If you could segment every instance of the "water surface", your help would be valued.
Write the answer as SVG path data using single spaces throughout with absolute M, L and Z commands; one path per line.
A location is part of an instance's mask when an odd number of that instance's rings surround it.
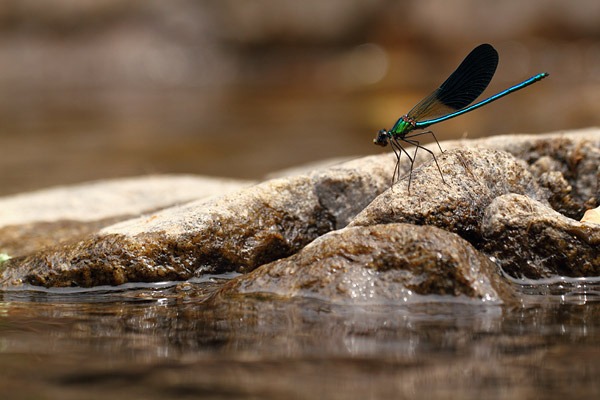
M 522 305 L 516 308 L 448 302 L 392 306 L 366 306 L 336 305 L 310 299 L 280 300 L 261 298 L 234 299 L 215 305 L 205 299 L 230 276 L 184 282 L 132 285 L 114 288 L 43 290 L 34 287 L 0 293 L 0 384 L 11 398 L 187 398 L 298 399 L 319 398 L 342 399 L 387 398 L 590 398 L 600 392 L 600 285 L 598 279 L 556 279 L 544 281 L 513 281 L 523 298 Z

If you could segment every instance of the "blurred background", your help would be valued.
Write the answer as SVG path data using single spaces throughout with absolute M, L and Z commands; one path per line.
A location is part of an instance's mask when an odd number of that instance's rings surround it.
M 438 139 L 473 138 L 495 134 L 548 132 L 600 125 L 600 3 L 596 0 L 504 0 L 401 0 L 229 0 L 209 1 L 187 0 L 3 0 L 0 4 L 0 195 L 97 179 L 156 173 L 190 173 L 256 179 L 271 171 L 326 158 L 373 154 L 388 150 L 371 144 L 378 129 L 387 128 L 446 79 L 473 47 L 486 41 L 494 45 L 501 55 L 497 73 L 483 96 L 491 95 L 542 71 L 552 74 L 547 79 L 474 112 L 435 126 Z

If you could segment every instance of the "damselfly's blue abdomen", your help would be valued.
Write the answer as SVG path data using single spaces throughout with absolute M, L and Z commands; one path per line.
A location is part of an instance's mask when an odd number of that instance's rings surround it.
M 397 158 L 397 162 L 392 181 L 399 170 L 400 155 L 405 154 L 411 162 L 409 177 L 409 191 L 416 151 L 420 148 L 430 153 L 437 165 L 437 160 L 432 151 L 420 145 L 420 142 L 414 138 L 424 134 L 431 133 L 441 151 L 441 147 L 432 131 L 413 132 L 427 127 L 433 124 L 447 120 L 471 111 L 532 84 L 548 76 L 548 72 L 536 75 L 521 83 L 511 87 L 480 102 L 469 106 L 486 88 L 494 75 L 499 59 L 497 51 L 490 44 L 482 44 L 471 51 L 459 66 L 446 80 L 440 87 L 413 107 L 408 113 L 400 118 L 390 130 L 381 129 L 374 141 L 376 145 L 386 146 L 389 142 Z M 403 146 L 403 143 L 415 146 L 415 153 L 411 156 Z

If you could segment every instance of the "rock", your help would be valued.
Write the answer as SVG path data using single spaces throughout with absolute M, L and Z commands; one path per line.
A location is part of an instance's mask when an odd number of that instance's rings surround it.
M 291 257 L 265 265 L 248 274 L 228 282 L 216 295 L 216 299 L 240 295 L 262 295 L 267 294 L 288 297 L 312 297 L 340 303 L 380 304 L 389 303 L 412 303 L 442 299 L 431 295 L 448 296 L 452 298 L 485 303 L 499 303 L 513 300 L 511 290 L 496 272 L 497 268 L 491 261 L 458 235 L 430 226 L 416 226 L 408 224 L 389 224 L 364 227 L 353 227 L 331 232 L 314 241 Z
M 571 218 L 578 218 L 585 203 L 577 200 L 573 197 L 573 187 L 568 183 L 559 167 L 551 167 L 549 166 L 557 164 L 554 160 L 548 157 L 542 157 L 529 167 L 533 174 L 537 177 L 537 181 L 542 187 L 547 188 L 550 194 L 548 201 L 552 208 L 562 214 Z
M 480 223 L 485 209 L 496 197 L 508 193 L 521 193 L 542 201 L 549 196 L 536 182 L 525 163 L 504 152 L 493 150 L 473 148 L 454 148 L 437 157 L 445 182 L 444 184 L 435 163 L 431 162 L 413 170 L 412 182 L 409 194 L 406 180 L 401 181 L 378 197 L 351 222 L 349 226 L 366 226 L 384 223 L 403 222 L 418 225 L 433 225 L 458 234 L 476 245 L 480 242 Z
M 231 271 L 247 272 L 263 264 L 292 254 L 319 236 L 331 230 L 341 228 L 389 184 L 389 157 L 367 157 L 330 168 L 295 177 L 276 179 L 216 198 L 198 201 L 113 225 L 82 241 L 38 252 L 25 257 L 15 257 L 5 263 L 0 280 L 5 285 L 17 285 L 24 282 L 43 286 L 79 286 L 116 285 L 132 281 L 180 280 L 205 273 L 215 273 Z
M 0 198 L 0 227 L 40 222 L 71 221 L 88 222 L 123 216 L 133 216 L 201 198 L 224 194 L 252 184 L 253 182 L 220 178 L 213 178 L 189 175 L 156 175 L 150 176 L 114 179 L 69 186 L 51 188 Z
M 580 223 L 553 210 L 546 205 L 522 195 L 508 194 L 497 198 L 486 208 L 482 224 L 482 234 L 485 240 L 484 251 L 494 257 L 496 262 L 509 274 L 518 278 L 524 277 L 534 279 L 546 278 L 555 275 L 578 277 L 600 275 L 600 226 Z
M 552 133 L 536 135 L 505 135 L 466 141 L 451 141 L 443 143 L 444 149 L 448 149 L 465 146 L 500 150 L 508 152 L 518 158 L 527 162 L 533 175 L 538 179 L 540 185 L 549 189 L 552 194 L 549 200 L 554 209 L 558 210 L 573 218 L 579 219 L 587 208 L 593 207 L 598 202 L 600 187 L 598 183 L 600 179 L 600 132 L 594 128 L 577 131 Z M 545 177 L 544 174 L 552 174 L 552 177 Z
M 5 252 L 15 256 L 27 254 L 46 246 L 55 245 L 88 235 L 116 222 L 156 210 L 197 199 L 220 195 L 252 184 L 247 181 L 186 175 L 157 175 L 151 176 L 107 180 L 77 185 L 51 188 L 0 198 L 0 252 Z
M 417 231 L 422 226 L 436 227 L 459 235 L 479 251 L 492 256 L 512 276 L 546 277 L 555 274 L 582 276 L 595 275 L 595 225 L 583 224 L 570 219 L 596 203 L 598 188 L 590 183 L 599 180 L 597 162 L 599 142 L 593 130 L 581 133 L 532 136 L 505 136 L 467 142 L 446 142 L 441 145 L 448 151 L 437 156 L 445 183 L 429 154 L 421 151 L 415 167 L 409 194 L 406 177 L 390 189 L 389 185 L 395 161 L 393 154 L 369 157 L 295 176 L 271 180 L 239 191 L 190 203 L 109 226 L 82 240 L 6 260 L 0 268 L 0 285 L 17 285 L 24 283 L 49 286 L 91 286 L 141 281 L 183 280 L 204 274 L 234 271 L 247 273 L 265 264 L 296 254 L 309 243 L 333 230 L 340 230 L 348 225 L 354 229 L 396 223 L 410 224 Z M 501 206 L 500 200 L 509 195 L 519 195 L 533 205 L 528 218 L 520 207 L 518 219 L 509 212 L 516 205 Z M 356 281 L 370 284 L 369 276 L 351 275 Z M 330 256 L 326 249 L 315 247 L 313 258 L 318 265 L 317 249 L 322 249 L 324 259 Z M 407 172 L 406 156 L 400 166 L 400 177 Z M 319 292 L 320 296 L 334 295 L 332 290 Z M 562 251 L 559 257 L 550 252 L 558 248 Z M 443 277 L 439 287 L 448 288 Z M 448 245 L 459 246 L 458 241 L 450 241 Z M 282 283 L 290 280 L 281 273 Z M 464 285 L 458 294 L 467 293 Z M 529 236 L 534 228 L 537 235 Z

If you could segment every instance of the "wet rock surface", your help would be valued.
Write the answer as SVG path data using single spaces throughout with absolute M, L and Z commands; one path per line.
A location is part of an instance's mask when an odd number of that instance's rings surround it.
M 236 294 L 269 294 L 287 297 L 310 297 L 342 303 L 374 304 L 409 304 L 422 301 L 429 295 L 456 297 L 465 300 L 474 299 L 490 303 L 501 303 L 511 297 L 511 292 L 496 272 L 497 268 L 491 261 L 458 235 L 430 226 L 416 226 L 408 224 L 388 224 L 365 227 L 352 227 L 329 233 L 317 239 L 293 256 L 263 266 L 252 272 L 231 281 L 220 290 L 217 297 L 224 297 Z
M 510 298 L 510 289 L 498 282 L 497 270 L 485 259 L 490 256 L 506 273 L 516 277 L 597 276 L 598 260 L 595 249 L 598 225 L 577 222 L 586 210 L 597 205 L 599 148 L 598 131 L 591 130 L 567 134 L 527 135 L 441 143 L 446 152 L 436 156 L 444 178 L 429 155 L 421 151 L 408 192 L 406 159 L 400 164 L 402 180 L 390 188 L 390 179 L 395 160 L 392 154 L 368 157 L 294 176 L 276 179 L 207 200 L 200 200 L 111 225 L 80 240 L 14 257 L 2 264 L 0 282 L 7 287 L 25 283 L 44 286 L 91 286 L 187 279 L 231 271 L 245 273 L 264 267 L 229 284 L 225 298 L 237 292 L 255 295 L 261 292 L 282 296 L 310 296 L 338 301 L 364 301 L 372 294 L 373 303 L 397 301 L 409 290 L 415 296 L 446 295 L 503 301 Z M 462 266 L 472 263 L 485 278 L 472 280 Z M 418 234 L 412 235 L 411 229 L 430 239 L 415 253 Z M 356 297 L 352 296 L 351 281 L 355 286 Z M 486 288 L 474 288 L 476 282 Z

